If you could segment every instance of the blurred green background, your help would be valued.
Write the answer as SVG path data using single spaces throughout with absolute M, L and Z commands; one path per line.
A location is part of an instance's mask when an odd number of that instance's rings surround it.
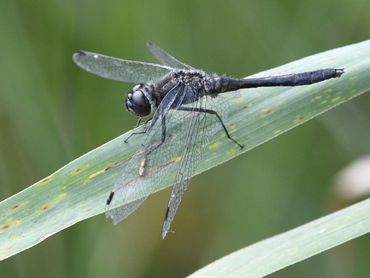
M 123 109 L 123 93 L 129 90 L 131 85 L 100 79 L 81 70 L 72 63 L 71 56 L 74 51 L 82 49 L 134 60 L 154 61 L 143 44 L 150 39 L 185 62 L 208 71 L 243 77 L 314 53 L 368 39 L 370 34 L 369 0 L 287 1 L 169 1 L 142 1 L 0 0 L 0 200 L 5 199 L 46 176 L 70 161 L 130 129 L 137 120 Z M 353 160 L 368 153 L 370 145 L 370 94 L 365 94 L 250 152 L 194 178 L 192 184 L 183 201 L 172 228 L 176 233 L 161 241 L 160 233 L 169 190 L 164 191 L 151 197 L 142 208 L 120 225 L 114 226 L 102 216 L 94 217 L 59 233 L 30 249 L 0 263 L 0 277 L 183 277 L 212 261 L 235 250 L 302 224 L 347 205 L 358 200 L 342 201 L 332 193 L 335 175 Z M 366 236 L 276 273 L 271 277 L 370 277 L 370 237 Z

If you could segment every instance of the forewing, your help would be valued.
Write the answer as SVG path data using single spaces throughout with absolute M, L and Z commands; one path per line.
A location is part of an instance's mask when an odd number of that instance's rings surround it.
M 147 154 L 153 147 L 160 142 L 162 130 L 161 121 L 162 117 L 171 118 L 170 108 L 176 99 L 181 102 L 183 95 L 184 86 L 177 84 L 166 96 L 162 101 L 155 114 L 152 121 L 148 123 L 150 128 L 145 134 L 137 136 L 145 136 L 143 145 L 133 156 L 128 163 L 123 173 L 117 180 L 112 189 L 113 198 L 106 207 L 106 214 L 107 218 L 111 218 L 115 224 L 123 220 L 138 208 L 144 202 L 148 195 L 156 191 L 158 186 L 162 184 L 161 181 L 165 173 L 172 172 L 177 163 L 171 159 L 165 146 L 159 150 L 160 152 L 154 151 L 149 157 Z M 146 161 L 145 174 L 140 174 L 140 169 L 144 160 Z M 128 143 L 134 143 L 135 137 L 132 137 Z M 150 188 L 146 187 L 150 183 Z M 165 143 L 167 146 L 167 139 Z
M 101 77 L 118 81 L 136 83 L 144 83 L 150 81 L 157 80 L 172 70 L 172 68 L 167 66 L 137 61 L 126 60 L 86 51 L 80 51 L 73 54 L 73 60 L 78 66 L 87 71 Z
M 146 44 L 152 54 L 164 65 L 165 65 L 178 69 L 192 69 L 194 68 L 180 61 L 161 48 L 155 44 L 149 41 Z

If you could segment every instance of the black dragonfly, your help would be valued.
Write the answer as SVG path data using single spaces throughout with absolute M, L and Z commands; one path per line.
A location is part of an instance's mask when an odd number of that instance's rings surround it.
M 169 199 L 162 231 L 163 239 L 169 230 L 184 193 L 202 157 L 203 151 L 211 139 L 219 130 L 223 130 L 226 136 L 236 147 L 243 148 L 242 144 L 232 137 L 224 122 L 227 118 L 228 104 L 221 94 L 244 88 L 283 86 L 296 86 L 307 85 L 320 82 L 328 79 L 340 77 L 343 73 L 343 69 L 328 68 L 307 72 L 265 77 L 240 79 L 210 74 L 181 62 L 153 43 L 148 42 L 147 46 L 153 55 L 160 61 L 162 65 L 135 61 L 125 60 L 85 51 L 76 52 L 73 56 L 74 62 L 80 67 L 87 71 L 102 77 L 124 82 L 131 82 L 136 84 L 127 95 L 125 102 L 128 111 L 139 117 L 138 125 L 142 118 L 149 115 L 155 110 L 153 118 L 141 126 L 142 130 L 131 133 L 125 142 L 135 136 L 145 136 L 143 147 L 135 153 L 114 185 L 106 201 L 106 216 L 112 219 L 115 224 L 126 218 L 142 204 L 149 194 L 159 190 L 165 173 L 172 181 L 173 186 Z M 148 181 L 152 185 L 149 193 L 146 185 Z

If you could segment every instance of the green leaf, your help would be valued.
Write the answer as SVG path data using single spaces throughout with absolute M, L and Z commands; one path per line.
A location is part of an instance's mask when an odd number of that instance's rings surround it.
M 193 278 L 208 277 L 263 277 L 281 269 L 350 240 L 370 232 L 370 198 L 357 204 L 326 216 L 279 235 L 275 236 L 239 250 L 224 257 L 210 264 L 191 275 L 189 277 Z
M 224 133 L 220 131 L 212 140 L 205 152 L 206 159 L 202 162 L 197 170 L 198 174 L 243 153 L 316 116 L 333 107 L 365 92 L 370 89 L 370 40 L 360 43 L 336 49 L 308 57 L 294 62 L 259 74 L 266 75 L 289 73 L 332 67 L 345 69 L 344 75 L 340 78 L 312 85 L 292 88 L 266 88 L 242 90 L 231 93 L 226 96 L 230 104 L 229 119 L 226 123 L 233 137 L 246 146 L 242 152 L 226 139 Z M 59 231 L 75 223 L 103 212 L 107 196 L 118 175 L 122 172 L 131 156 L 141 145 L 140 137 L 126 144 L 122 143 L 130 131 L 73 161 L 49 176 L 0 203 L 0 260 L 18 253 L 38 243 Z M 171 172 L 163 180 L 162 188 L 155 188 L 154 192 L 170 186 Z M 151 184 L 147 184 L 147 193 L 152 191 Z M 132 196 L 131 201 L 143 196 Z

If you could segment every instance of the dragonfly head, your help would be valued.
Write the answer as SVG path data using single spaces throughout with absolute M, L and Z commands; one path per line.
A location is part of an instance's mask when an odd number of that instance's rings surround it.
M 127 110 L 137 116 L 142 117 L 149 115 L 151 112 L 151 105 L 147 97 L 144 92 L 145 88 L 144 89 L 144 84 L 138 84 L 133 87 L 133 89 L 127 95 L 125 102 Z

